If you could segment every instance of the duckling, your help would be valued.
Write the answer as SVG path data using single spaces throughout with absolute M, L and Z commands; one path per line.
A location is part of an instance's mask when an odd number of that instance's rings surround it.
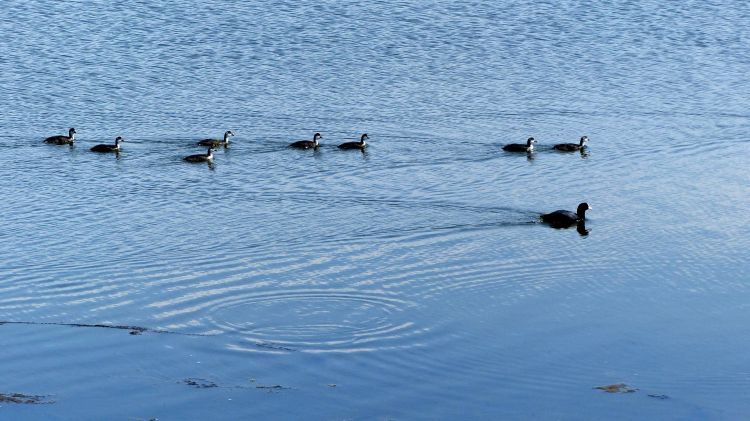
M 75 139 L 76 130 L 73 128 L 69 128 L 69 135 L 67 136 L 62 135 L 54 136 L 49 137 L 44 140 L 44 143 L 61 145 L 72 144 L 74 143 Z
M 107 144 L 99 144 L 89 149 L 94 152 L 100 152 L 104 153 L 111 152 L 120 153 L 120 143 L 124 141 L 123 137 L 118 136 L 115 140 L 115 145 Z
M 338 148 L 343 149 L 355 149 L 364 150 L 367 146 L 367 144 L 365 140 L 369 138 L 367 134 L 362 134 L 361 138 L 359 142 L 348 142 L 338 145 Z
M 235 134 L 230 130 L 229 130 L 224 133 L 223 140 L 213 139 L 206 139 L 202 140 L 197 143 L 200 146 L 206 146 L 217 147 L 222 146 L 227 147 L 230 141 L 229 138 Z
M 316 148 L 320 146 L 318 140 L 323 138 L 320 133 L 315 133 L 312 141 L 308 140 L 297 141 L 290 144 L 289 146 L 293 148 L 302 149 L 307 149 Z
M 528 137 L 526 144 L 520 144 L 516 143 L 504 145 L 502 149 L 505 151 L 514 152 L 527 152 L 529 153 L 533 151 L 533 144 L 538 142 L 532 137 Z
M 553 149 L 560 151 L 565 151 L 565 152 L 582 150 L 586 145 L 589 139 L 587 136 L 581 136 L 579 144 L 571 143 L 567 143 L 557 144 L 553 146 Z
M 209 147 L 206 154 L 197 154 L 184 157 L 183 160 L 189 162 L 212 162 L 214 156 L 213 153 L 213 147 Z

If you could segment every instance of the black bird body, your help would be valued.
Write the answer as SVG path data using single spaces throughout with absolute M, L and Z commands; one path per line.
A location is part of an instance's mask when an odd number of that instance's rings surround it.
M 206 139 L 202 140 L 197 143 L 200 146 L 218 147 L 223 146 L 225 147 L 228 146 L 230 142 L 229 138 L 235 134 L 231 131 L 226 131 L 223 136 L 223 140 L 215 139 Z
M 367 134 L 363 134 L 361 137 L 360 141 L 356 142 L 348 142 L 338 145 L 338 148 L 343 149 L 349 150 L 354 149 L 364 150 L 367 146 L 366 139 L 370 139 L 369 138 Z
M 565 210 L 557 210 L 553 212 L 541 215 L 541 220 L 555 227 L 568 227 L 585 221 L 585 212 L 588 210 L 593 209 L 585 202 L 578 205 L 576 212 Z
M 109 144 L 100 144 L 96 145 L 89 150 L 96 152 L 106 153 L 111 152 L 120 152 L 120 143 L 124 140 L 118 136 L 115 140 L 115 145 Z
M 571 143 L 567 143 L 557 144 L 553 146 L 553 149 L 560 151 L 570 152 L 571 151 L 578 151 L 584 149 L 588 140 L 589 140 L 587 136 L 583 136 L 580 140 L 579 144 Z
M 213 148 L 209 147 L 207 153 L 205 154 L 197 154 L 184 157 L 183 160 L 189 162 L 209 162 L 213 160 Z
M 532 137 L 530 137 L 525 144 L 520 144 L 516 143 L 504 145 L 502 149 L 509 152 L 533 152 L 533 144 L 538 142 Z
M 293 148 L 302 149 L 313 149 L 319 147 L 319 143 L 318 140 L 323 138 L 320 133 L 315 133 L 312 141 L 308 140 L 297 141 L 290 144 L 289 147 Z
M 62 135 L 54 136 L 49 137 L 44 140 L 44 143 L 61 145 L 72 144 L 74 143 L 75 139 L 76 130 L 73 128 L 69 128 L 69 135 L 67 136 Z

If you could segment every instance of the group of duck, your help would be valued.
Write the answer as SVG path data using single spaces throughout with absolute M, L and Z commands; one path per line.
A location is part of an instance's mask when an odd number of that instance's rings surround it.
M 586 211 L 592 208 L 585 202 L 578 205 L 576 212 L 560 210 L 541 215 L 542 220 L 554 227 L 566 227 L 574 225 L 578 225 L 578 232 L 587 233 L 584 224 Z M 229 146 L 230 138 L 235 135 L 230 129 L 224 133 L 223 139 L 205 139 L 197 142 L 198 146 L 208 147 L 207 153 L 186 156 L 182 159 L 188 162 L 212 162 L 214 149 Z M 533 137 L 529 137 L 525 144 L 519 143 L 505 144 L 502 149 L 509 152 L 520 152 L 531 153 L 537 141 Z M 587 136 L 582 136 L 578 143 L 563 143 L 554 145 L 553 149 L 564 152 L 583 151 L 589 139 Z M 47 137 L 44 142 L 49 144 L 64 145 L 74 145 L 76 130 L 71 127 L 67 136 L 63 135 Z M 119 153 L 121 149 L 121 144 L 124 140 L 121 136 L 117 136 L 114 144 L 98 144 L 89 149 L 94 152 L 105 153 Z M 320 145 L 319 141 L 323 136 L 319 133 L 315 133 L 312 140 L 301 140 L 289 144 L 289 148 L 302 149 L 317 149 Z M 359 141 L 347 142 L 338 145 L 338 148 L 348 150 L 359 150 L 364 151 L 367 146 L 368 134 L 362 134 Z
M 552 149 L 565 152 L 582 151 L 586 149 L 586 145 L 589 140 L 587 136 L 582 136 L 579 141 L 579 143 L 563 143 L 554 145 Z M 509 152 L 524 152 L 529 153 L 533 152 L 534 146 L 537 142 L 533 137 L 529 137 L 525 144 L 519 143 L 513 143 L 504 145 L 502 149 Z
M 183 158 L 186 162 L 209 162 L 213 160 L 213 150 L 219 147 L 229 147 L 230 139 L 234 134 L 230 129 L 224 133 L 223 139 L 205 139 L 197 142 L 198 146 L 208 147 L 207 153 L 203 154 L 190 155 Z M 76 132 L 75 128 L 70 128 L 67 136 L 63 135 L 52 136 L 45 139 L 44 142 L 49 144 L 64 145 L 74 145 Z M 114 144 L 99 144 L 90 148 L 91 151 L 102 153 L 119 153 L 121 150 L 121 143 L 125 140 L 119 135 L 115 140 Z M 289 147 L 297 149 L 314 149 L 320 146 L 319 140 L 323 138 L 320 133 L 315 133 L 312 140 L 302 140 L 291 143 Z M 362 134 L 359 141 L 347 142 L 338 145 L 338 148 L 348 150 L 364 150 L 367 146 L 367 141 L 370 137 L 366 134 Z

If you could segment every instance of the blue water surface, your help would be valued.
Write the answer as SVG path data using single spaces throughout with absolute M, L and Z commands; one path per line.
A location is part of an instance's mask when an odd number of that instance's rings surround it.
M 1 419 L 318 419 L 322 420 L 507 419 L 742 419 L 749 411 L 750 226 L 748 219 L 750 132 L 750 5 L 745 2 L 467 2 L 209 1 L 139 2 L 6 0 L 0 10 L 0 216 L 0 394 L 40 395 L 46 406 L 0 402 Z M 576 207 L 582 200 L 591 204 L 585 233 L 539 224 L 540 213 Z M 214 165 L 184 163 L 182 156 L 204 152 L 197 140 L 220 137 L 227 129 L 237 134 L 228 148 L 217 149 Z M 502 152 L 501 146 L 533 136 L 540 142 L 532 155 Z M 587 153 L 552 151 L 554 143 L 575 142 L 585 134 L 591 139 Z M 43 139 L 72 128 L 78 130 L 75 146 L 46 145 Z M 112 142 L 117 135 L 125 138 L 120 155 L 91 153 L 91 145 Z M 357 139 L 364 132 L 371 136 L 367 152 L 337 150 L 336 144 Z M 286 144 L 323 133 L 319 150 L 291 150 Z M 594 387 L 620 383 L 637 391 L 609 394 Z M 150 330 L 112 329 L 72 325 L 138 326 Z

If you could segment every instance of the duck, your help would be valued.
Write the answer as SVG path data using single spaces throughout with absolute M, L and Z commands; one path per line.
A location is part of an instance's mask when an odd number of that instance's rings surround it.
M 514 152 L 525 152 L 529 153 L 533 151 L 533 144 L 538 142 L 532 137 L 528 137 L 526 144 L 520 144 L 516 143 L 504 145 L 502 149 L 505 151 Z
M 339 149 L 355 149 L 364 150 L 367 146 L 366 139 L 370 139 L 366 133 L 361 135 L 360 141 L 356 142 L 349 142 L 343 143 L 339 145 L 338 146 Z
M 94 152 L 103 152 L 101 153 L 111 152 L 120 153 L 120 144 L 125 140 L 119 136 L 115 140 L 115 145 L 109 144 L 100 144 L 93 146 L 90 150 Z
M 223 140 L 213 139 L 206 139 L 202 140 L 197 143 L 200 146 L 206 146 L 217 147 L 222 146 L 227 147 L 230 141 L 229 138 L 235 134 L 230 130 L 228 130 L 224 133 Z
M 44 141 L 44 143 L 62 145 L 73 144 L 75 140 L 76 129 L 70 127 L 68 136 L 61 135 L 48 137 Z
M 567 151 L 565 152 L 574 151 L 578 151 L 584 149 L 589 139 L 587 136 L 582 136 L 580 139 L 579 144 L 571 143 L 567 143 L 557 144 L 553 146 L 553 149 L 560 151 Z
M 303 149 L 307 149 L 316 148 L 320 146 L 318 140 L 323 138 L 320 133 L 315 133 L 312 141 L 308 140 L 297 141 L 290 144 L 289 147 L 294 148 Z
M 212 162 L 213 158 L 213 147 L 209 147 L 206 154 L 200 154 L 190 155 L 183 158 L 184 161 L 191 162 Z
M 585 214 L 587 210 L 591 210 L 592 208 L 588 203 L 584 202 L 579 204 L 575 213 L 567 210 L 557 210 L 553 212 L 541 215 L 541 220 L 557 228 L 568 227 L 577 224 L 583 224 L 585 221 Z

